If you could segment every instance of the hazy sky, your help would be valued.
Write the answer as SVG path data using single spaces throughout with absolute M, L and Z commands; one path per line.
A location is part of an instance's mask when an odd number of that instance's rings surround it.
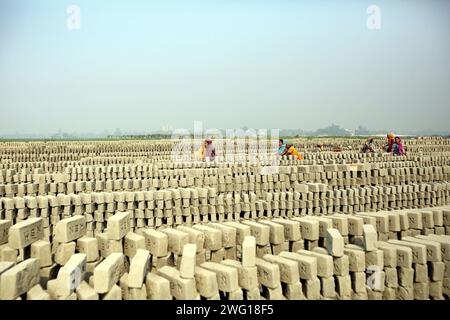
M 137 1 L 100 1 L 0 0 L 0 134 L 21 133 L 51 133 L 61 129 L 70 132 L 97 132 L 119 128 L 125 131 L 157 130 L 164 125 L 193 129 L 193 120 L 203 120 L 206 127 L 233 128 L 245 125 L 255 128 L 293 128 L 314 129 L 335 123 L 351 129 L 361 124 L 370 128 L 427 129 L 448 130 L 450 115 L 450 1 L 429 0 L 314 1 L 258 0 L 189 1 L 185 0 Z M 366 24 L 369 14 L 365 11 L 371 3 L 381 8 L 381 30 L 369 30 Z M 70 30 L 67 26 L 67 6 L 77 4 L 81 10 L 81 30 Z

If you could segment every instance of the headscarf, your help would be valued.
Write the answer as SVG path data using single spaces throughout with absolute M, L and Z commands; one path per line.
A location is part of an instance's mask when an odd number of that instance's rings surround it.
M 395 141 L 398 138 L 398 142 L 396 142 L 394 143 L 394 147 L 393 149 L 394 155 L 403 155 L 405 154 L 403 145 L 401 141 L 401 138 L 399 137 L 395 137 Z
M 391 132 L 387 134 L 387 143 L 385 147 L 385 151 L 390 152 L 392 152 L 392 150 L 394 143 L 395 136 L 394 133 Z

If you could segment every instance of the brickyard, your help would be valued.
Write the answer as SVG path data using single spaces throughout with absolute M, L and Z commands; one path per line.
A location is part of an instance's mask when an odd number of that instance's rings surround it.
M 450 288 L 450 139 L 436 137 L 405 138 L 406 156 L 397 156 L 379 151 L 366 154 L 359 151 L 365 139 L 323 138 L 290 140 L 305 157 L 301 161 L 290 156 L 277 159 L 277 167 L 269 174 L 263 169 L 273 163 L 270 149 L 259 150 L 255 163 L 247 152 L 228 154 L 220 147 L 215 161 L 172 161 L 174 143 L 170 140 L 10 142 L 0 143 L 0 299 L 110 300 L 115 299 L 222 299 L 226 300 L 335 299 L 449 299 Z

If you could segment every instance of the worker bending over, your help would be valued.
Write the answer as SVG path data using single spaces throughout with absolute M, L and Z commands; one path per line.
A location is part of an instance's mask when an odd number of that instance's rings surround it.
M 294 156 L 299 160 L 303 160 L 303 159 L 302 155 L 298 152 L 292 144 L 289 144 L 285 143 L 283 139 L 279 139 L 279 143 L 278 154 L 281 156 L 286 156 L 290 155 Z
M 211 139 L 208 139 L 204 140 L 199 150 L 197 151 L 199 159 L 203 161 L 214 161 L 216 154 L 215 147 Z
M 393 132 L 387 134 L 387 140 L 384 148 L 385 150 L 385 152 L 392 153 L 393 151 L 393 146 L 395 141 L 394 140 L 395 136 Z
M 373 141 L 374 139 L 371 137 L 370 137 L 363 146 L 361 150 L 362 153 L 372 153 L 374 152 Z

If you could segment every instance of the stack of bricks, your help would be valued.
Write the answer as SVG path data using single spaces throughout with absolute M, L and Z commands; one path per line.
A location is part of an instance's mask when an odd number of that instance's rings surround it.
M 335 164 L 327 164 L 314 155 L 317 159 L 294 163 L 289 163 L 290 160 L 280 160 L 278 172 L 268 175 L 254 165 L 247 165 L 243 167 L 228 163 L 224 168 L 221 163 L 212 163 L 209 168 L 205 162 L 181 163 L 183 169 L 176 168 L 172 162 L 163 163 L 167 169 L 162 169 L 155 165 L 133 166 L 121 165 L 117 167 L 105 166 L 70 166 L 64 169 L 67 173 L 37 174 L 27 174 L 30 178 L 28 182 L 19 182 L 18 174 L 12 175 L 15 170 L 4 170 L 3 184 L 0 183 L 0 196 L 11 198 L 17 196 L 55 195 L 59 193 L 108 192 L 118 191 L 126 192 L 152 189 L 161 190 L 169 188 L 204 187 L 214 187 L 219 193 L 238 192 L 253 192 L 260 198 L 267 192 L 292 192 L 298 182 L 315 183 L 323 183 L 334 189 L 376 186 L 399 186 L 417 189 L 413 192 L 429 192 L 440 193 L 448 191 L 449 168 L 448 163 L 443 161 L 438 157 L 429 162 L 417 157 L 407 159 L 400 157 L 390 159 L 378 158 L 354 158 L 361 163 L 351 164 L 345 163 L 346 159 L 335 158 L 331 160 Z M 419 191 L 416 187 L 427 184 L 436 186 L 429 190 L 423 189 Z M 113 171 L 113 168 L 122 173 L 118 175 L 104 174 L 103 171 Z M 411 200 L 394 198 L 394 192 L 389 201 L 394 202 Z M 355 157 L 361 154 L 350 154 Z M 79 171 L 85 174 L 74 174 Z
M 215 189 L 209 188 L 170 189 L 158 191 L 98 192 L 63 195 L 29 196 L 0 199 L 2 208 L 2 218 L 18 222 L 29 217 L 39 216 L 45 219 L 46 235 L 51 236 L 51 228 L 62 218 L 75 215 L 84 215 L 89 223 L 88 230 L 92 232 L 91 236 L 103 232 L 107 218 L 117 211 L 129 210 L 134 218 L 130 225 L 136 231 L 145 227 L 177 226 L 183 224 L 194 224 L 211 222 L 235 221 L 242 218 L 249 219 L 311 215 L 329 215 L 335 213 L 342 213 L 346 214 L 374 212 L 391 208 L 424 208 L 426 203 L 440 205 L 447 202 L 447 197 L 434 198 L 432 190 L 428 192 L 403 190 L 400 194 L 396 188 L 388 187 L 373 187 L 353 188 L 342 190 L 326 190 L 325 184 L 298 184 L 294 187 L 300 191 L 286 192 L 265 192 L 263 200 L 259 200 L 255 192 L 216 195 Z M 396 195 L 403 195 L 416 200 L 388 201 L 395 189 Z M 443 234 L 446 225 L 438 221 L 441 225 L 435 224 L 425 228 L 434 229 Z M 432 189 L 432 185 L 423 185 L 423 190 Z
M 87 236 L 85 216 L 77 215 L 59 220 L 54 229 L 53 244 L 45 240 L 43 218 L 31 217 L 12 226 L 7 222 L 1 223 L 8 243 L 1 246 L 11 261 L 2 262 L 1 288 L 4 299 L 144 299 L 408 299 L 442 299 L 448 296 L 448 274 L 450 238 L 446 235 L 430 234 L 430 219 L 439 226 L 448 224 L 450 212 L 447 208 L 436 208 L 431 210 L 410 211 L 410 216 L 422 222 L 423 235 L 411 235 L 411 230 L 418 230 L 421 226 L 415 219 L 406 219 L 414 229 L 407 228 L 408 233 L 402 233 L 400 221 L 409 215 L 403 211 L 356 215 L 330 215 L 326 217 L 276 218 L 251 221 L 200 224 L 157 230 L 145 227 L 135 234 L 129 225 L 133 219 L 129 212 L 117 212 L 108 218 L 106 230 L 95 238 Z M 387 234 L 389 238 L 383 241 L 377 237 Z M 31 279 L 27 284 L 21 283 L 23 278 Z M 368 285 L 370 279 L 376 280 Z
M 320 281 L 317 276 L 317 258 L 313 256 L 307 255 L 297 252 L 298 253 L 292 252 L 284 251 L 280 253 L 281 258 L 282 257 L 296 262 L 298 266 L 299 280 L 299 284 L 306 299 L 320 299 L 320 294 L 321 286 Z
M 131 227 L 136 231 L 145 227 L 177 226 L 183 224 L 187 225 L 211 221 L 219 222 L 243 219 L 255 219 L 265 217 L 291 217 L 284 210 L 273 209 L 286 202 L 291 203 L 293 207 L 309 206 L 309 209 L 293 209 L 293 216 L 314 214 L 316 208 L 320 212 L 321 207 L 314 207 L 313 200 L 296 200 L 296 192 L 293 193 L 292 201 L 279 200 L 272 200 L 274 195 L 283 197 L 290 194 L 265 193 L 267 201 L 259 202 L 254 194 L 240 196 L 228 194 L 226 198 L 227 206 L 223 205 L 223 196 L 215 197 L 214 193 L 206 188 L 190 189 L 177 189 L 160 192 L 147 191 L 143 192 L 75 194 L 68 196 L 61 194 L 57 196 L 39 196 L 35 198 L 30 196 L 24 198 L 16 197 L 14 199 L 4 198 L 2 202 L 3 214 L 5 219 L 18 222 L 29 217 L 39 216 L 44 218 L 46 236 L 51 237 L 53 226 L 62 218 L 77 215 L 84 215 L 89 223 L 88 229 L 92 236 L 103 231 L 106 226 L 106 220 L 117 210 L 128 209 L 134 218 L 131 222 Z M 436 223 L 426 225 L 427 232 L 445 233 L 446 226 L 442 219 L 435 219 Z M 358 198 L 344 197 L 340 194 L 333 198 L 326 198 L 320 202 L 347 203 Z M 354 213 L 362 215 L 372 214 L 370 210 L 375 213 L 376 202 L 373 202 L 368 211 L 361 211 L 359 207 Z M 406 231 L 404 226 L 399 230 L 389 227 L 383 232 L 388 234 L 382 236 L 382 240 L 392 232 Z M 336 213 L 355 210 L 355 206 L 349 206 L 343 205 Z M 199 202 L 198 194 L 213 194 L 210 198 L 202 197 Z M 423 214 L 434 215 L 439 214 L 436 210 Z M 162 199 L 154 200 L 155 195 L 162 197 Z M 225 214 L 225 208 L 233 212 Z M 322 192 L 322 196 L 327 194 Z M 327 215 L 332 213 L 327 211 Z
M 302 143 L 305 160 L 299 161 L 290 156 L 279 159 L 277 168 L 272 168 L 273 155 L 269 149 L 258 150 L 259 163 L 254 163 L 245 152 L 228 153 L 218 146 L 219 155 L 216 162 L 189 161 L 180 163 L 171 161 L 172 141 L 98 142 L 0 143 L 0 299 L 102 299 L 411 299 L 449 299 L 450 241 L 450 139 L 406 139 L 407 156 L 398 157 L 388 154 L 362 154 L 357 151 L 363 140 L 342 138 L 321 140 L 294 139 L 293 143 Z M 334 144 L 343 147 L 344 152 L 332 152 Z M 317 142 L 326 144 L 321 152 L 317 152 Z M 223 158 L 245 161 L 219 162 Z

